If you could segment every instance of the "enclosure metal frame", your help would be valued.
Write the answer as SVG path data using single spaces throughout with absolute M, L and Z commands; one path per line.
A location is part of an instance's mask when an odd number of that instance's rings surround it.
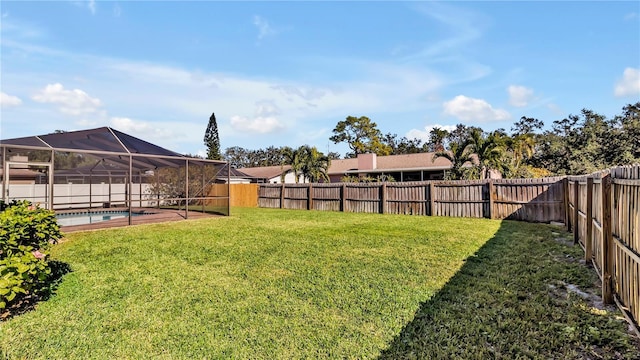
M 2 183 L 3 187 L 2 199 L 8 202 L 9 174 L 8 169 L 10 164 L 34 164 L 40 166 L 49 166 L 49 205 L 52 210 L 53 206 L 54 191 L 53 189 L 55 174 L 55 152 L 63 152 L 92 155 L 98 157 L 102 156 L 109 157 L 116 157 L 123 160 L 127 158 L 126 162 L 116 162 L 110 159 L 111 163 L 118 164 L 121 166 L 128 165 L 128 183 L 125 198 L 129 214 L 129 226 L 132 222 L 131 212 L 132 208 L 133 171 L 135 158 L 154 159 L 166 162 L 166 167 L 170 167 L 179 168 L 184 166 L 186 179 L 185 186 L 185 208 L 184 217 L 188 219 L 189 199 L 189 163 L 198 164 L 203 166 L 207 164 L 216 165 L 223 165 L 222 169 L 227 168 L 226 184 L 227 186 L 226 196 L 214 197 L 217 199 L 227 199 L 226 214 L 230 215 L 230 174 L 229 163 L 224 161 L 212 160 L 182 156 L 175 156 L 137 153 L 131 153 L 115 134 L 114 135 L 120 144 L 128 152 L 118 152 L 112 151 L 79 149 L 59 147 L 53 147 L 41 139 L 37 136 L 34 136 L 43 143 L 43 147 L 28 145 L 10 144 L 0 141 L 0 147 L 2 150 L 2 158 L 4 171 Z M 22 162 L 8 161 L 7 152 L 8 149 L 15 149 L 37 151 L 50 151 L 51 155 L 50 162 Z M 149 166 L 149 170 L 154 170 L 162 168 L 161 166 Z M 184 160 L 183 166 L 178 164 Z M 210 198 L 203 196 L 203 200 Z

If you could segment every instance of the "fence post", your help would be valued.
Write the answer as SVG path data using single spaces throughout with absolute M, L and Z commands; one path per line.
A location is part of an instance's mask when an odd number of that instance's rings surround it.
M 494 213 L 494 184 L 493 179 L 489 179 L 488 184 L 489 199 L 489 203 L 488 212 L 489 210 L 488 217 L 490 219 L 494 219 L 495 214 Z
M 578 244 L 579 240 L 579 184 L 579 180 L 575 180 L 574 185 L 574 204 L 573 202 L 574 208 L 574 222 L 573 226 L 574 240 L 574 244 Z
M 593 201 L 592 197 L 593 193 L 593 179 L 591 176 L 587 178 L 587 187 L 586 220 L 586 228 L 585 251 L 585 260 L 588 266 L 590 264 L 592 257 L 592 249 L 593 227 Z
M 280 203 L 280 208 L 282 209 L 284 208 L 285 190 L 285 185 L 284 181 L 281 185 Z
M 569 188 L 568 183 L 569 181 L 567 177 L 565 177 L 562 182 L 563 186 L 563 195 L 565 214 L 565 224 L 567 232 L 571 230 L 570 218 L 569 197 Z
M 341 211 L 344 212 L 346 211 L 346 183 L 343 183 L 341 189 Z
M 308 210 L 312 210 L 313 208 L 313 188 L 312 183 L 309 183 L 308 186 Z
M 380 204 L 381 208 L 380 211 L 383 215 L 384 214 L 387 212 L 386 209 L 386 201 L 387 195 L 386 193 L 387 189 L 386 182 L 383 182 L 381 186 L 380 200 Z
M 602 296 L 604 304 L 609 304 L 613 302 L 612 284 L 613 262 L 614 254 L 613 250 L 612 227 L 611 215 L 612 211 L 611 196 L 611 175 L 607 174 L 602 180 L 601 188 L 602 186 L 602 227 L 603 237 L 601 253 L 602 255 Z
M 429 188 L 430 210 L 430 216 L 434 216 L 436 215 L 435 210 L 436 210 L 435 203 L 435 185 L 433 181 L 432 180 L 429 184 Z

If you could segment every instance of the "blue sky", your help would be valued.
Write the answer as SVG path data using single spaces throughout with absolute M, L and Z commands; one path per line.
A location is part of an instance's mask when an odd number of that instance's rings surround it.
M 328 141 L 337 122 L 350 115 L 370 117 L 382 132 L 426 139 L 430 127 L 462 123 L 490 130 L 509 127 L 522 116 L 536 117 L 548 125 L 586 107 L 609 117 L 619 114 L 624 105 L 640 101 L 640 3 L 636 1 L 616 2 L 419 2 L 333 2 L 99 1 L 1 1 L 0 73 L 1 109 L 0 138 L 6 138 L 108 126 L 182 153 L 204 154 L 203 136 L 211 113 L 215 111 L 223 149 L 234 145 L 254 149 L 262 147 L 312 145 L 344 154 L 348 147 Z

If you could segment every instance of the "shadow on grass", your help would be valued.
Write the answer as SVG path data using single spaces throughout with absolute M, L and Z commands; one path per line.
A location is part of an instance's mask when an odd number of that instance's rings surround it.
M 596 293 L 597 275 L 581 261 L 582 252 L 579 246 L 569 246 L 564 238 L 569 235 L 561 229 L 545 225 L 508 221 L 503 221 L 499 231 L 475 254 L 467 259 L 465 264 L 436 295 L 422 304 L 411 321 L 381 354 L 380 359 L 487 358 L 639 358 L 638 340 L 629 335 L 626 323 L 618 316 L 613 308 L 595 309 L 582 294 L 570 290 L 576 286 L 584 292 Z
M 12 305 L 0 312 L 0 321 L 5 321 L 11 318 L 25 313 L 34 309 L 38 303 L 48 300 L 52 296 L 54 295 L 65 274 L 70 273 L 72 270 L 68 264 L 57 260 L 52 260 L 48 262 L 51 272 L 43 286 L 32 293 L 20 296 L 16 298 Z

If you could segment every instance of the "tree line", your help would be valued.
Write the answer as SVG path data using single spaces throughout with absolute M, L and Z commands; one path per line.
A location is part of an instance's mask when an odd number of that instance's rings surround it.
M 353 158 L 362 153 L 374 153 L 379 156 L 434 152 L 436 157 L 444 157 L 451 161 L 453 166 L 446 176 L 451 179 L 478 179 L 487 177 L 493 172 L 498 172 L 505 178 L 521 178 L 571 174 L 576 175 L 586 174 L 609 167 L 640 162 L 640 102 L 623 106 L 621 113 L 610 119 L 589 109 L 582 109 L 579 114 L 553 121 L 550 129 L 543 131 L 544 122 L 539 119 L 523 116 L 514 123 L 508 133 L 504 128 L 486 132 L 480 127 L 458 124 L 452 132 L 439 128 L 432 129 L 426 142 L 416 138 L 410 139 L 391 133 L 382 133 L 375 122 L 365 116 L 358 117 L 350 116 L 337 123 L 329 140 L 336 144 L 344 143 L 350 148 L 344 158 Z M 308 176 L 315 181 L 324 179 L 331 160 L 340 159 L 340 154 L 333 152 L 325 154 L 314 147 L 305 145 L 296 149 L 286 146 L 252 150 L 236 146 L 228 148 L 219 156 L 234 168 L 285 165 L 292 165 L 292 172 Z M 205 135 L 205 144 L 209 147 Z

